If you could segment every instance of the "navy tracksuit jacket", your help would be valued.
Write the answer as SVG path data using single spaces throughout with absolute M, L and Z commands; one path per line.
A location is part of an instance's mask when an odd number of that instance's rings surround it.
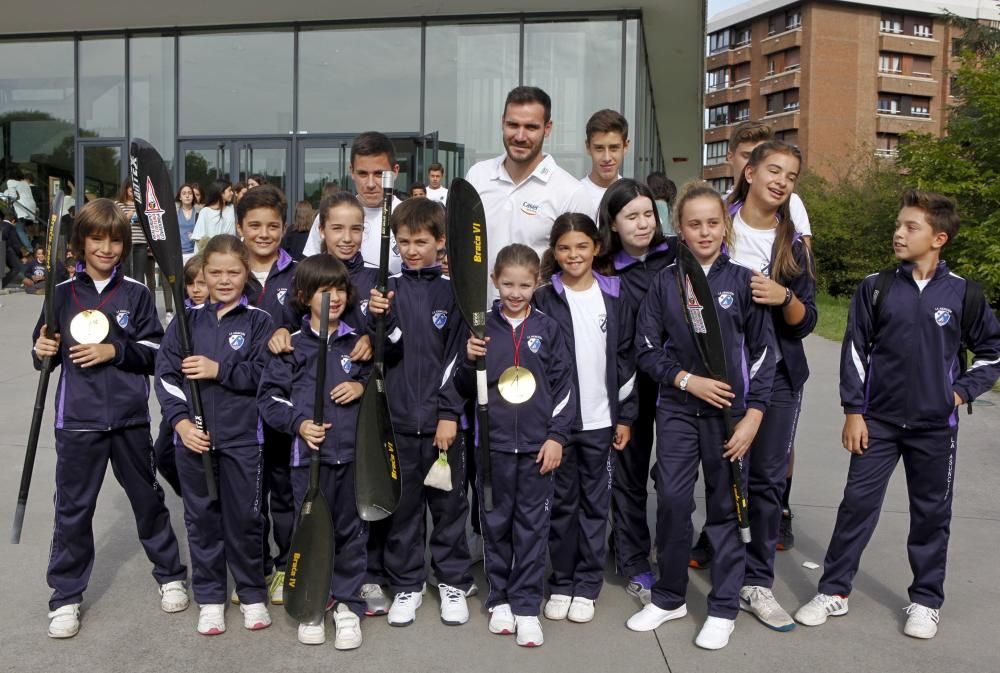
M 371 371 L 370 363 L 354 363 L 349 357 L 359 337 L 357 331 L 341 319 L 337 329 L 328 336 L 323 416 L 324 422 L 331 424 L 320 450 L 320 485 L 332 513 L 336 553 L 330 593 L 360 616 L 364 614 L 365 604 L 360 594 L 365 575 L 368 526 L 359 518 L 356 508 L 353 465 L 360 398 L 346 405 L 335 403 L 328 393 L 344 382 L 355 382 L 365 386 Z M 310 448 L 297 433 L 303 422 L 314 419 L 317 356 L 323 345 L 311 327 L 308 316 L 302 319 L 301 329 L 292 335 L 293 352 L 270 358 L 262 374 L 258 394 L 259 409 L 268 425 L 294 438 L 291 457 L 291 485 L 294 493 L 295 513 L 300 509 L 309 485 Z
M 378 271 L 376 267 L 367 266 L 360 252 L 350 260 L 344 262 L 349 272 L 351 284 L 355 289 L 356 303 L 350 312 L 343 317 L 350 325 L 358 325 L 359 329 L 367 327 L 367 308 L 370 297 L 370 290 L 376 286 Z
M 657 493 L 657 536 L 659 578 L 652 590 L 652 602 L 662 609 L 675 609 L 686 603 L 689 551 L 692 532 L 693 495 L 699 460 L 705 476 L 707 517 L 704 529 L 716 553 L 710 570 L 713 588 L 708 597 L 708 615 L 733 620 L 739 609 L 739 590 L 743 583 L 746 559 L 744 547 L 737 534 L 735 512 L 729 485 L 728 461 L 722 457 L 726 437 L 721 411 L 673 385 L 681 370 L 700 376 L 708 376 L 685 318 L 686 309 L 678 284 L 676 264 L 658 274 L 640 309 L 637 320 L 636 343 L 638 363 L 661 386 L 657 414 L 657 460 L 653 475 Z M 750 286 L 751 271 L 721 254 L 708 271 L 708 282 L 712 292 L 726 350 L 728 381 L 735 396 L 730 409 L 738 421 L 749 407 L 763 412 L 769 402 L 775 366 L 774 337 L 770 311 L 752 301 Z
M 490 428 L 477 428 L 477 432 L 489 431 L 494 505 L 493 511 L 480 511 L 485 556 L 484 566 L 490 585 L 487 607 L 509 603 L 514 615 L 533 616 L 540 611 L 554 485 L 553 474 L 541 475 L 535 460 L 543 444 L 550 439 L 565 447 L 569 441 L 577 415 L 571 363 L 574 357 L 557 322 L 534 308 L 517 328 L 512 328 L 497 302 L 487 316 L 486 335 L 491 339 L 486 356 Z M 520 405 L 510 404 L 500 396 L 497 386 L 499 376 L 514 363 L 515 340 L 521 335 L 520 364 L 533 374 L 537 387 L 532 397 Z M 476 365 L 463 357 L 455 379 L 461 393 L 472 398 L 476 390 Z
M 913 278 L 913 265 L 905 262 L 898 267 L 894 281 L 879 302 L 879 324 L 872 325 L 872 295 L 878 274 L 865 277 L 852 299 L 842 351 L 840 393 L 846 414 L 863 414 L 868 429 L 869 446 L 862 455 L 851 455 L 848 477 L 818 589 L 825 594 L 849 595 L 863 550 L 874 532 L 887 484 L 900 457 L 906 469 L 911 521 L 906 548 L 914 578 L 907 592 L 911 601 L 936 610 L 942 606 L 957 444 L 958 408 L 953 401 L 956 392 L 964 402 L 990 389 L 1000 374 L 1000 325 L 985 299 L 968 334 L 974 359 L 967 372 L 959 376 L 959 353 L 965 280 L 950 272 L 942 260 L 926 287 L 921 291 Z
M 658 386 L 641 368 L 637 371 L 636 388 L 637 410 L 630 443 L 626 449 L 616 456 L 612 493 L 612 522 L 617 571 L 624 577 L 629 578 L 651 571 L 649 560 L 651 545 L 647 516 L 647 484 L 650 472 L 650 460 L 655 438 L 654 425 Z M 614 258 L 615 272 L 621 283 L 621 297 L 635 316 L 655 276 L 674 261 L 677 237 L 668 237 L 664 242 L 651 248 L 643 260 L 632 257 L 622 249 Z
M 177 541 L 171 527 L 162 491 L 156 481 L 148 408 L 149 378 L 163 332 L 156 314 L 154 299 L 144 284 L 122 275 L 120 266 L 115 268 L 107 286 L 99 293 L 83 264 L 78 264 L 76 277 L 55 286 L 56 321 L 46 329 L 49 335 L 62 334 L 61 345 L 52 365 L 61 367 L 55 399 L 56 471 L 55 519 L 46 580 L 53 591 L 49 604 L 50 610 L 80 602 L 88 585 L 95 554 L 92 521 L 108 462 L 129 499 L 136 521 L 139 539 L 154 567 L 153 574 L 159 584 L 186 578 L 186 568 L 180 561 Z M 68 328 L 73 317 L 83 309 L 98 309 L 107 316 L 111 330 L 104 342 L 115 346 L 115 357 L 108 363 L 86 368 L 71 363 L 68 349 L 76 344 Z M 45 319 L 43 311 L 33 332 L 33 342 L 37 339 Z M 34 365 L 39 369 L 42 361 L 33 354 Z
M 244 296 L 238 305 L 219 318 L 217 304 L 208 303 L 188 310 L 187 315 L 193 353 L 215 360 L 220 365 L 217 379 L 199 381 L 206 428 L 214 449 L 219 500 L 208 500 L 201 457 L 178 440 L 175 455 L 181 483 L 192 566 L 192 585 L 195 598 L 200 604 L 226 602 L 226 564 L 235 580 L 237 594 L 243 603 L 259 603 L 268 600 L 264 578 L 262 498 L 263 460 L 262 456 L 263 428 L 255 400 L 261 373 L 268 358 L 267 343 L 275 328 L 269 314 L 248 304 Z M 168 326 L 156 365 L 156 390 L 163 413 L 174 428 L 181 419 L 194 419 L 189 403 L 190 383 L 181 373 L 181 347 L 178 320 Z
M 634 338 L 634 316 L 629 304 L 621 300 L 621 280 L 593 272 L 593 276 L 601 291 L 604 302 L 605 350 L 606 365 L 605 380 L 611 423 L 608 427 L 583 431 L 581 422 L 580 395 L 577 396 L 577 414 L 570 443 L 564 447 L 563 459 L 555 475 L 555 493 L 548 548 L 553 571 L 548 582 L 551 593 L 596 599 L 601 590 L 607 550 L 606 524 L 611 500 L 611 485 L 618 453 L 611 448 L 616 425 L 632 426 L 636 414 Z M 551 278 L 551 284 L 538 288 L 533 297 L 534 305 L 561 325 L 571 359 L 575 387 L 579 392 L 580 386 L 575 344 L 573 317 L 561 276 L 558 272 Z

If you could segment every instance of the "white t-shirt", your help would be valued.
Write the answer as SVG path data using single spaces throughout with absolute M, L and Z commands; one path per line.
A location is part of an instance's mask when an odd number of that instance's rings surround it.
M 109 276 L 109 278 L 102 280 L 93 279 L 94 285 L 97 292 L 99 296 L 110 283 L 111 279 Z
M 20 180 L 8 179 L 5 195 L 17 198 L 14 204 L 15 215 L 20 219 L 28 219 L 38 221 L 43 217 L 37 213 L 37 207 L 30 187 L 26 181 Z
M 735 252 L 731 256 L 736 262 L 753 270 L 759 271 L 766 276 L 770 277 L 770 259 L 776 233 L 776 228 L 765 230 L 756 229 L 747 224 L 741 216 L 742 208 L 733 216 L 734 242 Z
M 919 290 L 921 294 L 924 288 L 928 285 L 931 279 L 929 277 L 928 279 L 918 280 L 914 279 L 914 281 L 918 287 L 918 291 Z
M 269 270 L 268 270 L 258 272 L 256 271 L 252 272 L 252 274 L 257 281 L 263 286 L 266 282 L 267 278 L 269 274 Z
M 363 207 L 364 215 L 364 233 L 360 251 L 365 262 L 369 265 L 378 267 L 380 260 L 381 230 L 381 218 L 382 210 L 381 206 L 374 208 Z M 317 214 L 312 223 L 306 243 L 303 249 L 303 255 L 307 257 L 321 253 L 321 237 L 319 231 L 319 215 Z M 393 236 L 390 231 L 389 274 L 395 274 L 401 270 L 401 260 L 398 247 Z M 393 211 L 402 202 L 394 196 L 392 202 Z
M 230 205 L 225 207 L 220 211 L 206 206 L 199 211 L 197 220 L 191 236 L 195 241 L 221 234 L 227 234 L 236 235 L 235 217 L 234 208 Z
M 606 187 L 602 187 L 593 182 L 590 178 L 589 174 L 580 179 L 580 183 L 584 186 L 593 203 L 593 210 L 586 213 L 591 216 L 596 224 L 600 203 L 607 189 Z M 616 179 L 617 180 L 623 177 L 619 174 Z
M 444 186 L 435 189 L 428 186 L 426 189 L 426 197 L 431 200 L 440 202 L 445 205 L 448 191 Z
M 552 225 L 558 216 L 567 212 L 591 212 L 592 203 L 580 181 L 558 166 L 551 155 L 546 155 L 530 176 L 519 184 L 515 184 L 504 166 L 506 153 L 495 158 L 479 162 L 469 169 L 466 178 L 477 190 L 483 202 L 488 233 L 488 248 L 490 272 L 499 250 L 512 243 L 522 243 L 534 249 L 540 258 L 547 248 Z M 497 296 L 494 288 L 491 297 Z
M 790 215 L 794 226 L 797 232 L 803 236 L 812 236 L 811 227 L 807 211 L 802 200 L 797 193 L 793 192 L 790 197 L 789 202 Z M 732 193 L 732 188 L 724 196 L 725 199 Z
M 565 287 L 565 294 L 571 313 L 573 324 L 574 346 L 576 362 L 581 364 L 577 369 L 579 389 L 582 429 L 586 431 L 610 427 L 612 422 L 606 378 L 607 358 L 606 344 L 607 332 L 607 312 L 600 286 L 595 281 L 589 289 L 582 291 L 575 291 Z

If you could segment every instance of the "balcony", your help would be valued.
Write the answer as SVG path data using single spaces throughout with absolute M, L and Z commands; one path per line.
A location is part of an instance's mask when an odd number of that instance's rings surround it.
M 939 40 L 931 38 L 922 38 L 900 34 L 880 33 L 878 49 L 882 52 L 892 52 L 926 56 L 938 56 L 942 54 L 942 46 Z
M 801 27 L 773 35 L 761 41 L 761 52 L 764 56 L 780 51 L 794 47 L 801 47 L 802 43 L 802 32 Z
M 940 95 L 940 83 L 930 78 L 898 75 L 899 74 L 879 73 L 877 83 L 879 92 L 932 98 Z
M 903 134 L 913 130 L 919 133 L 933 133 L 936 128 L 936 123 L 931 117 L 918 117 L 895 114 L 883 113 L 879 112 L 876 116 L 876 133 Z
M 722 163 L 710 164 L 706 164 L 703 170 L 703 177 L 705 180 L 709 180 L 727 177 L 732 177 L 732 170 L 728 163 L 724 161 Z
M 728 141 L 732 128 L 737 123 L 735 120 L 728 124 L 704 129 L 704 143 L 707 144 L 713 142 L 724 141 Z
M 784 112 L 782 112 L 764 117 L 763 121 L 773 128 L 774 133 L 790 130 L 798 129 L 800 124 L 800 111 L 797 109 Z
M 710 90 L 706 90 L 705 99 L 705 108 L 714 107 L 725 104 L 729 104 L 750 99 L 750 84 L 749 80 L 744 80 L 729 87 Z
M 706 71 L 709 71 L 728 66 L 732 66 L 741 63 L 750 61 L 750 43 L 741 46 L 709 55 L 706 59 Z
M 898 157 L 898 149 L 894 148 L 890 149 L 884 148 L 879 148 L 874 150 L 874 156 L 878 158 L 885 159 L 894 159 Z
M 800 88 L 801 78 L 801 71 L 797 68 L 789 70 L 762 78 L 759 84 L 759 93 L 763 96 L 767 96 L 776 92 L 793 88 Z

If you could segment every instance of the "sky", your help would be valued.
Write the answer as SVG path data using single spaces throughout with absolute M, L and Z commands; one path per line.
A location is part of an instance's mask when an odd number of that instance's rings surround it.
M 735 5 L 745 2 L 745 0 L 708 0 L 708 6 L 707 15 L 710 17 Z

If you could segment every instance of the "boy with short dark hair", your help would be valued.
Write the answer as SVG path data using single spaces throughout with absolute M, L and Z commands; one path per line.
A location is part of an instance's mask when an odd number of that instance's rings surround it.
M 587 122 L 585 147 L 592 161 L 591 171 L 580 180 L 593 202 L 593 213 L 587 213 L 596 221 L 597 210 L 607 188 L 621 177 L 621 167 L 629 145 L 629 125 L 625 117 L 615 110 L 603 109 L 594 113 Z
M 959 218 L 952 200 L 937 194 L 908 189 L 903 195 L 892 242 L 900 263 L 887 285 L 877 273 L 864 279 L 852 299 L 841 357 L 841 398 L 846 416 L 842 437 L 843 447 L 852 453 L 847 482 L 816 596 L 796 612 L 795 619 L 808 627 L 823 624 L 828 617 L 847 614 L 849 594 L 864 550 L 874 531 L 883 498 L 895 465 L 902 458 L 905 468 L 910 508 L 910 526 L 907 549 L 913 575 L 904 634 L 925 639 L 935 636 L 942 603 L 957 445 L 959 407 L 991 388 L 1000 374 L 1000 326 L 979 286 L 950 272 L 939 253 L 958 233 Z M 974 354 L 973 363 L 965 371 L 963 342 Z
M 404 201 L 392 215 L 391 224 L 403 261 L 402 271 L 389 279 L 387 297 L 372 289 L 368 307 L 369 333 L 374 333 L 374 317 L 387 312 L 386 387 L 393 391 L 388 403 L 396 435 L 401 480 L 406 486 L 385 534 L 384 571 L 395 597 L 387 615 L 390 625 L 405 626 L 414 622 L 416 609 L 421 606 L 427 573 L 425 562 L 425 507 L 431 511 L 433 529 L 429 537 L 432 564 L 440 592 L 442 621 L 449 625 L 463 624 L 470 618 L 466 599 L 474 590 L 470 556 L 465 534 L 467 514 L 465 444 L 456 427 L 465 403 L 454 387 L 453 376 L 468 329 L 456 307 L 449 279 L 443 276 L 437 257 L 445 242 L 445 212 L 439 203 L 424 198 Z M 450 465 L 451 489 L 447 491 L 424 487 L 424 477 L 442 454 Z

